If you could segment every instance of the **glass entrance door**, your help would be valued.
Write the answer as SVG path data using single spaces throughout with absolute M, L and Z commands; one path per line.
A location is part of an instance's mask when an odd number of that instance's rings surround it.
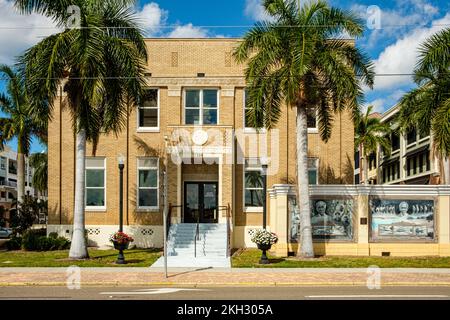
M 201 223 L 218 223 L 218 182 L 185 182 L 184 191 L 184 223 L 196 223 L 197 219 Z

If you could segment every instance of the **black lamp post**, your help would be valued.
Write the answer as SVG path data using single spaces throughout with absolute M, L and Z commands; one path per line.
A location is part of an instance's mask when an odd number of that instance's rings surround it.
M 266 230 L 267 228 L 267 207 L 266 203 L 267 189 L 267 174 L 268 166 L 266 161 L 265 161 L 263 162 L 262 163 L 262 174 L 263 194 L 262 200 L 263 210 L 263 229 Z M 270 263 L 268 258 L 266 254 L 266 251 L 271 248 L 265 249 L 267 248 L 262 248 L 262 255 L 260 259 L 260 264 L 268 264 Z
M 120 173 L 119 190 L 119 232 L 123 232 L 123 172 L 125 165 L 125 158 L 121 155 L 119 155 L 118 160 L 119 165 L 118 165 Z M 119 252 L 116 264 L 125 264 L 125 258 L 123 252 L 123 246 L 119 246 Z

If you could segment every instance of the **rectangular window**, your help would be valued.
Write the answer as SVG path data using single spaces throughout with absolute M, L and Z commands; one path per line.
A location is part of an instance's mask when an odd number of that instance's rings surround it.
M 244 108 L 243 112 L 244 120 L 244 129 L 250 129 L 254 130 L 258 128 L 259 129 L 263 129 L 263 121 L 262 117 L 258 116 L 256 126 L 255 124 L 251 119 L 250 114 L 251 110 L 249 106 L 248 99 L 248 92 L 246 89 L 244 92 Z
M 394 152 L 400 149 L 400 137 L 398 133 L 394 132 L 391 136 L 391 140 L 392 152 Z
M 246 89 L 244 92 L 244 128 L 255 128 L 254 124 L 252 123 L 251 123 L 249 114 L 250 110 L 249 106 L 248 105 L 248 92 Z
M 141 104 L 138 109 L 138 125 L 139 129 L 146 130 L 146 129 L 155 130 L 159 130 L 159 89 L 146 89 L 144 93 Z
M 355 163 L 355 169 L 359 169 L 360 167 L 360 155 L 358 150 L 357 152 L 356 150 L 354 159 Z
M 259 160 L 257 159 L 246 159 L 245 163 L 244 176 L 244 199 L 246 208 L 255 208 L 262 209 L 263 203 L 263 170 Z
M 138 161 L 138 179 L 137 183 L 138 187 L 138 208 L 143 209 L 157 209 L 159 205 L 159 162 L 157 158 L 139 158 Z
M 106 181 L 105 164 L 106 158 L 86 158 L 86 171 L 85 180 L 86 196 L 85 194 L 86 209 L 106 209 L 106 200 L 105 202 L 106 194 Z
M 5 157 L 1 157 L 0 160 L 0 168 L 1 170 L 5 170 L 6 169 L 6 165 L 7 159 Z
M 355 183 L 356 185 L 360 184 L 360 176 L 361 175 L 357 174 L 355 176 Z
M 408 131 L 407 136 L 407 145 L 410 145 L 416 142 L 417 138 L 417 132 L 415 128 Z
M 308 161 L 308 174 L 309 184 L 312 185 L 317 185 L 318 183 L 318 172 L 319 168 L 318 163 L 319 159 L 315 158 L 309 158 Z
M 9 159 L 8 164 L 8 170 L 9 174 L 17 174 L 17 162 L 18 161 Z
M 218 124 L 219 91 L 216 89 L 186 89 L 185 92 L 185 124 L 190 125 L 214 125 Z
M 316 110 L 314 109 L 309 108 L 308 110 L 307 108 L 307 124 L 308 130 L 317 130 L 317 117 Z

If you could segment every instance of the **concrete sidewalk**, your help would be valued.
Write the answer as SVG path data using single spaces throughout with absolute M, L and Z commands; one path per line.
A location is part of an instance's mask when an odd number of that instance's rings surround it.
M 169 276 L 166 280 L 162 269 L 139 268 L 81 268 L 81 285 L 104 286 L 181 286 L 185 287 L 230 286 L 366 286 L 369 274 L 366 269 L 259 269 L 169 269 Z M 68 278 L 67 268 L 0 268 L 0 286 L 65 286 Z M 381 286 L 450 286 L 450 269 L 381 269 Z

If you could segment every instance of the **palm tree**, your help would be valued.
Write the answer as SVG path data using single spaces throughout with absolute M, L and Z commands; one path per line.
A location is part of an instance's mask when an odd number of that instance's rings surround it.
M 245 73 L 249 95 L 250 120 L 256 125 L 262 119 L 266 128 L 271 129 L 276 125 L 284 106 L 293 107 L 297 110 L 296 136 L 297 140 L 297 193 L 300 208 L 301 230 L 299 241 L 298 256 L 309 258 L 314 257 L 310 216 L 310 205 L 308 179 L 308 150 L 307 111 L 311 109 L 317 112 L 321 138 L 326 141 L 330 138 L 334 113 L 349 109 L 354 117 L 359 114 L 359 106 L 363 96 L 361 82 L 372 87 L 374 74 L 372 65 L 367 57 L 350 42 L 338 38 L 344 33 L 354 37 L 361 36 L 363 32 L 363 22 L 352 13 L 329 7 L 325 1 L 309 2 L 302 7 L 293 0 L 263 0 L 263 6 L 273 20 L 256 24 L 245 36 L 241 44 L 235 49 L 234 56 L 239 63 L 249 63 Z M 355 74 L 359 76 L 357 82 Z
M 92 142 L 94 155 L 100 133 L 120 132 L 125 124 L 128 103 L 137 105 L 144 83 L 144 67 L 147 57 L 146 46 L 142 35 L 143 31 L 137 24 L 136 16 L 133 10 L 134 0 L 43 0 L 39 1 L 29 0 L 16 0 L 15 5 L 23 13 L 39 13 L 53 19 L 63 31 L 45 38 L 25 53 L 21 59 L 21 66 L 27 80 L 27 89 L 33 98 L 32 106 L 41 112 L 51 115 L 58 88 L 62 85 L 67 97 L 65 102 L 72 115 L 74 131 L 76 132 L 76 162 L 74 215 L 72 240 L 69 257 L 75 259 L 89 258 L 85 237 L 85 216 L 84 212 L 85 202 L 85 161 L 87 140 Z M 76 28 L 65 27 L 70 17 L 69 6 L 77 5 L 80 10 L 80 26 Z M 50 102 L 46 111 L 42 106 L 45 101 Z
M 368 158 L 372 153 L 376 153 L 379 145 L 387 155 L 390 151 L 391 144 L 389 137 L 391 130 L 389 125 L 384 123 L 378 118 L 371 116 L 373 107 L 369 106 L 365 114 L 361 114 L 356 120 L 355 127 L 355 147 L 361 149 L 361 154 L 364 158 L 364 184 L 368 185 Z
M 8 117 L 0 118 L 0 149 L 3 149 L 5 143 L 10 141 L 15 137 L 17 140 L 17 199 L 19 203 L 22 202 L 25 191 L 25 157 L 29 154 L 31 143 L 33 136 L 38 136 L 44 139 L 46 128 L 46 122 L 42 120 L 37 123 L 36 116 L 32 111 L 20 74 L 8 66 L 4 65 L 0 65 L 0 76 L 6 77 L 7 81 L 6 91 L 7 95 L 0 93 L 0 110 L 4 112 Z
M 405 131 L 412 127 L 417 127 L 420 133 L 427 134 L 431 131 L 435 154 L 444 161 L 444 184 L 450 184 L 450 166 L 449 162 L 450 152 L 450 43 L 450 28 L 447 28 L 426 40 L 421 46 L 419 50 L 419 59 L 414 72 L 414 80 L 419 87 L 410 91 L 401 99 L 399 116 L 401 128 Z
M 32 179 L 32 181 L 34 188 L 42 193 L 46 191 L 48 187 L 48 157 L 47 153 L 33 153 L 29 158 L 29 163 L 30 167 L 34 168 L 34 173 Z

